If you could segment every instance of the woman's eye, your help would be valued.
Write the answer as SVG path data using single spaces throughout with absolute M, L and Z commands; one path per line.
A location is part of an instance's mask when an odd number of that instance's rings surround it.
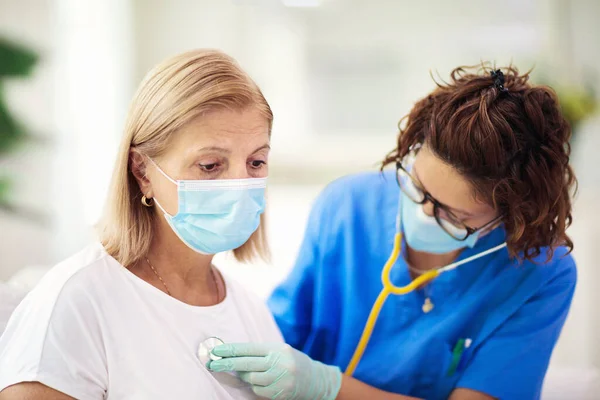
M 200 168 L 207 172 L 211 172 L 216 170 L 218 168 L 218 164 L 216 163 L 212 163 L 210 164 L 200 164 Z
M 439 214 L 441 218 L 446 220 L 452 223 L 456 224 L 460 223 L 460 220 L 453 214 L 447 210 L 443 208 L 440 208 L 439 210 Z
M 261 160 L 255 160 L 251 162 L 252 167 L 255 168 L 260 168 L 265 165 L 266 165 L 266 162 Z

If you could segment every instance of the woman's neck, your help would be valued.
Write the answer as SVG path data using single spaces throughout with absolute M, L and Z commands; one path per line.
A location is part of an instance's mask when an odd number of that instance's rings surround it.
M 203 255 L 191 249 L 178 238 L 165 221 L 160 221 L 157 225 L 149 252 L 130 270 L 138 276 L 161 290 L 168 292 L 171 296 L 191 305 L 208 306 L 220 302 L 224 296 L 225 287 L 220 275 L 212 266 L 213 255 Z
M 212 279 L 212 255 L 202 255 L 189 248 L 184 244 L 179 245 L 174 243 L 172 245 L 162 242 L 153 240 L 151 248 L 149 252 L 146 256 L 164 280 L 167 277 L 179 281 L 187 286 L 192 287 L 205 283 L 211 283 Z
M 460 249 L 449 253 L 441 254 L 436 254 L 417 251 L 407 246 L 406 249 L 406 260 L 411 267 L 423 271 L 427 271 L 433 269 L 442 267 L 451 263 L 457 258 L 461 251 Z

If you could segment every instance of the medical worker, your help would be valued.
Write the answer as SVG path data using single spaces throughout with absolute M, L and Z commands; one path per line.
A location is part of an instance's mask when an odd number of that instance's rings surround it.
M 548 362 L 568 313 L 576 283 L 576 268 L 570 252 L 574 245 L 565 232 L 571 221 L 571 195 L 576 180 L 569 164 L 570 128 L 560 110 L 557 97 L 549 87 L 531 85 L 528 74 L 521 74 L 513 67 L 495 70 L 486 68 L 456 68 L 447 83 L 438 84 L 436 89 L 417 103 L 401 123 L 397 146 L 383 160 L 384 170 L 345 177 L 329 185 L 315 202 L 295 267 L 287 279 L 274 291 L 269 304 L 288 345 L 225 344 L 212 352 L 224 358 L 209 365 L 214 371 L 235 370 L 261 395 L 273 399 L 399 400 L 412 398 L 465 400 L 504 399 L 538 399 Z M 381 271 L 389 258 L 389 271 Z M 400 250 L 396 261 L 393 250 Z

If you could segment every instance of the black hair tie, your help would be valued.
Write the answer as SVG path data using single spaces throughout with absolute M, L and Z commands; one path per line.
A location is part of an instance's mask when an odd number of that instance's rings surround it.
M 497 69 L 490 72 L 491 76 L 494 81 L 494 87 L 495 87 L 501 92 L 508 92 L 508 88 L 507 90 L 504 85 L 505 83 L 505 78 L 503 73 L 501 70 Z

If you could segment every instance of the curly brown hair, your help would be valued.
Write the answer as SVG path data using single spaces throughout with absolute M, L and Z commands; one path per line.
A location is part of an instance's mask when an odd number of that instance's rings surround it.
M 549 87 L 532 85 L 529 81 L 530 72 L 521 75 L 513 65 L 502 69 L 504 86 L 493 80 L 499 75 L 485 63 L 476 67 L 460 67 L 452 70 L 450 82 L 436 82 L 437 87 L 431 94 L 417 102 L 408 115 L 400 120 L 397 148 L 388 154 L 382 164 L 382 168 L 403 158 L 416 144 L 426 144 L 436 156 L 454 168 L 472 183 L 475 196 L 493 206 L 502 217 L 507 236 L 507 246 L 511 256 L 523 260 L 534 260 L 547 246 L 549 258 L 557 246 L 564 245 L 571 251 L 574 244 L 565 231 L 572 221 L 571 196 L 576 190 L 576 178 L 569 164 L 571 128 L 561 113 L 556 93 Z

